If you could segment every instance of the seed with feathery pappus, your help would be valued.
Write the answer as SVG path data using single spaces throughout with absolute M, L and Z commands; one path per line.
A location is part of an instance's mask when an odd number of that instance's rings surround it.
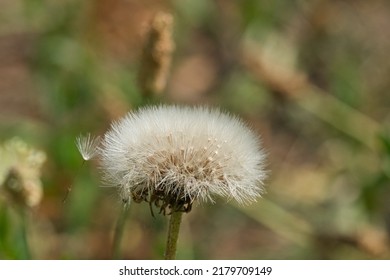
M 85 161 L 91 160 L 93 158 L 97 155 L 98 151 L 98 147 L 100 142 L 100 138 L 99 136 L 95 137 L 91 136 L 92 135 L 88 133 L 85 137 L 81 135 L 76 138 L 76 145 L 81 155 Z

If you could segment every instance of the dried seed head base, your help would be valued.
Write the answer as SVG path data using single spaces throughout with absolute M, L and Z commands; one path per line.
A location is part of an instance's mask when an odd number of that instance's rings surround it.
M 154 217 L 153 206 L 159 208 L 159 214 L 168 215 L 172 214 L 174 212 L 183 212 L 187 213 L 191 211 L 194 199 L 183 193 L 174 193 L 167 194 L 165 190 L 166 186 L 164 184 L 155 188 L 151 187 L 147 188 L 134 188 L 131 192 L 131 197 L 134 202 L 139 203 L 144 201 L 149 203 L 150 208 L 152 216 Z

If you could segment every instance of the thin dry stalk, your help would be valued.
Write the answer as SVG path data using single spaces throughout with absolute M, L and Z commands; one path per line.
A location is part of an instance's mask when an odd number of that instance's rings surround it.
M 139 75 L 139 84 L 141 91 L 144 96 L 156 96 L 161 95 L 165 88 L 167 83 L 172 58 L 172 54 L 175 48 L 172 36 L 173 18 L 171 14 L 163 12 L 159 12 L 153 17 L 150 27 L 147 40 L 143 50 Z

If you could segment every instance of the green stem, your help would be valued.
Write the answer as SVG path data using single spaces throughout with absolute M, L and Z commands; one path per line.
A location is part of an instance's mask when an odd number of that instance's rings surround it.
M 29 247 L 27 229 L 27 220 L 28 220 L 26 216 L 27 215 L 23 209 L 21 212 L 21 234 L 23 245 L 23 250 L 24 258 L 27 259 L 31 259 L 31 252 Z
M 113 241 L 112 256 L 113 259 L 118 259 L 120 254 L 120 246 L 122 239 L 125 226 L 126 220 L 128 213 L 129 205 L 125 204 L 124 204 L 121 210 L 115 229 Z
M 165 256 L 165 260 L 174 260 L 176 256 L 177 243 L 180 227 L 181 222 L 182 212 L 173 212 L 171 215 L 169 223 L 167 240 Z

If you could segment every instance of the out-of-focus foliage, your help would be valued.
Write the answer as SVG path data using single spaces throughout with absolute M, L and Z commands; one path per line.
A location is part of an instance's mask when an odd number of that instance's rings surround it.
M 45 153 L 47 158 L 42 170 L 44 193 L 42 201 L 37 208 L 20 211 L 9 203 L 0 202 L 0 259 L 104 259 L 111 258 L 112 235 L 122 207 L 115 189 L 101 187 L 99 171 L 94 162 L 84 163 L 75 146 L 76 136 L 89 132 L 101 136 L 111 122 L 138 106 L 159 102 L 187 104 L 207 104 L 224 108 L 242 116 L 259 134 L 267 151 L 270 172 L 265 198 L 247 208 L 223 203 L 197 207 L 184 217 L 177 258 L 203 259 L 385 259 L 390 257 L 389 239 L 390 235 L 390 117 L 389 112 L 390 38 L 384 31 L 390 29 L 390 3 L 385 0 L 328 1 L 324 0 L 307 1 L 207 0 L 138 1 L 108 0 L 81 1 L 69 0 L 3 0 L 0 15 L 0 143 L 16 136 Z M 147 45 L 149 27 L 155 14 L 161 12 L 171 13 L 173 20 L 173 37 L 175 48 L 165 91 L 158 97 L 144 94 L 139 85 L 139 73 L 142 63 L 143 46 Z M 123 238 L 121 257 L 133 259 L 162 258 L 167 217 L 152 218 L 147 205 L 131 205 Z

